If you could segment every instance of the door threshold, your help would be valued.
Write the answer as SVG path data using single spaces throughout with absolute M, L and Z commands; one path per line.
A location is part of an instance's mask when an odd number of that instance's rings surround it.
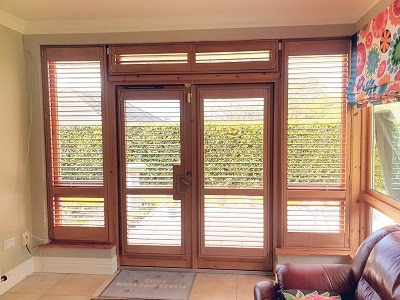
M 119 270 L 142 270 L 153 271 L 176 272 L 187 272 L 204 273 L 225 274 L 248 275 L 260 275 L 273 276 L 273 272 L 269 271 L 262 271 L 256 270 L 258 271 L 248 270 L 236 270 L 214 269 L 196 269 L 186 268 L 182 268 L 154 267 L 145 267 L 125 266 L 121 266 L 120 265 Z

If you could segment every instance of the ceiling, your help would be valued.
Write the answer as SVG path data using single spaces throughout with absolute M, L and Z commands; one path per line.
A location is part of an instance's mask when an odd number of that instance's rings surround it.
M 372 9 L 382 3 L 389 5 L 392 1 L 384 0 L 219 0 L 92 0 L 0 0 L 0 24 L 13 29 L 24 34 L 55 33 L 129 32 L 146 31 L 236 28 L 323 25 L 357 24 Z

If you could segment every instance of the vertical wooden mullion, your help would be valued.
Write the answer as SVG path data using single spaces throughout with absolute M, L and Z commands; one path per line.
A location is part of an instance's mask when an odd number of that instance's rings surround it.
M 60 174 L 59 139 L 58 113 L 57 88 L 57 78 L 56 74 L 57 64 L 54 62 L 48 62 L 47 68 L 48 76 L 48 85 L 49 83 L 48 91 L 49 95 L 48 100 L 49 110 L 48 115 L 49 115 L 50 141 L 50 146 L 51 168 L 48 172 L 49 183 L 51 187 L 51 195 L 50 193 L 51 201 L 50 199 L 51 206 L 50 206 L 52 218 L 51 226 L 61 226 L 60 219 L 56 217 L 61 209 L 61 206 L 57 198 L 55 191 L 55 187 L 60 181 Z
M 57 84 L 56 69 L 57 67 L 55 62 L 48 62 L 48 77 L 49 89 L 48 87 L 49 95 L 49 118 L 51 134 L 51 159 L 52 163 L 51 178 L 52 185 L 56 185 L 60 180 L 60 169 L 59 165 L 60 163 L 58 134 L 59 130 L 58 121 L 58 111 L 57 90 L 56 92 Z
M 198 97 L 198 130 L 199 144 L 197 149 L 199 154 L 198 165 L 198 188 L 199 202 L 197 206 L 198 210 L 199 222 L 199 236 L 198 241 L 199 253 L 200 255 L 205 252 L 205 228 L 204 223 L 205 217 L 204 212 L 205 202 L 205 188 L 204 181 L 205 183 L 204 160 L 205 160 L 204 153 L 204 99 L 200 88 L 197 93 Z

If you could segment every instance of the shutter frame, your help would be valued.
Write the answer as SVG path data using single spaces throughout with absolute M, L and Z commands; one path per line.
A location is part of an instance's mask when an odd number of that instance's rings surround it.
M 48 200 L 48 212 L 50 239 L 54 241 L 109 242 L 110 240 L 106 193 L 104 182 L 103 120 L 102 116 L 104 91 L 105 46 L 80 46 L 74 47 L 42 46 L 41 51 L 42 57 L 45 127 L 45 133 Z M 87 132 L 88 136 L 71 131 L 72 135 L 63 130 L 63 126 L 75 126 L 80 122 L 83 127 L 89 127 L 91 123 L 101 132 Z M 78 138 L 75 146 L 67 156 L 65 151 L 70 143 L 61 144 L 64 137 L 68 143 L 74 136 Z M 92 162 L 88 163 L 94 152 L 98 153 L 94 164 L 98 166 L 91 171 Z M 97 138 L 97 150 L 93 151 L 91 134 Z M 55 71 L 54 66 L 66 66 L 66 72 L 62 73 Z M 67 205 L 77 204 L 76 211 L 63 209 Z M 80 146 L 82 151 L 90 151 L 80 155 L 78 152 Z M 68 163 L 71 159 L 76 162 L 75 166 Z M 79 179 L 79 174 L 85 174 L 89 175 Z M 87 201 L 89 198 L 98 200 L 93 202 Z M 91 62 L 93 68 L 89 67 L 87 62 Z M 90 112 L 83 118 L 85 112 Z M 96 181 L 96 171 L 99 175 Z M 84 66 L 81 70 L 78 65 Z M 63 131 L 64 136 L 60 135 Z
M 291 248 L 342 249 L 349 249 L 349 199 L 347 187 L 348 183 L 349 158 L 348 149 L 344 146 L 348 144 L 346 103 L 345 92 L 349 70 L 350 44 L 349 40 L 338 40 L 312 41 L 287 41 L 283 43 L 285 115 L 285 130 L 288 135 L 291 129 L 289 124 L 291 120 L 290 115 L 290 95 L 293 84 L 293 74 L 290 69 L 289 61 L 290 57 L 314 57 L 314 59 L 334 55 L 343 56 L 344 61 L 339 58 L 337 65 L 339 72 L 343 73 L 343 80 L 338 82 L 337 88 L 341 90 L 336 96 L 339 102 L 336 114 L 341 114 L 341 123 L 337 122 L 342 127 L 338 141 L 340 145 L 336 166 L 340 170 L 339 175 L 335 182 L 317 181 L 313 182 L 307 181 L 302 184 L 292 184 L 289 170 L 290 166 L 282 169 L 286 179 L 286 190 L 283 194 L 284 200 L 282 210 L 283 217 L 282 248 Z M 317 217 L 313 215 L 310 219 L 317 222 L 317 228 L 306 227 L 306 221 L 303 226 L 290 215 L 292 208 L 297 213 L 296 209 L 305 208 L 306 212 L 302 217 L 307 219 L 307 214 L 314 210 L 321 214 L 321 210 L 317 209 L 318 205 L 334 204 L 336 211 L 334 212 L 337 229 L 327 233 L 322 226 L 323 222 L 318 223 Z M 290 141 L 284 141 L 284 165 L 289 165 L 290 149 L 298 150 L 298 146 L 290 146 Z M 304 144 L 313 146 L 312 139 L 307 139 Z M 306 208 L 314 202 L 316 206 L 307 212 Z M 294 207 L 296 203 L 301 204 L 299 208 Z M 302 117 L 298 110 L 296 117 Z M 293 230 L 295 224 L 300 229 Z M 301 78 L 302 74 L 300 71 L 297 78 Z M 332 79 L 327 77 L 326 83 Z M 326 162 L 332 158 L 325 158 Z M 323 70 L 329 72 L 330 68 Z M 316 154 L 315 149 L 312 153 Z

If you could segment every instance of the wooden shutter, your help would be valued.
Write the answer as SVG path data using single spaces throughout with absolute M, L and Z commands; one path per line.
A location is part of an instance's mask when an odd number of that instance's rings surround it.
M 121 45 L 110 45 L 110 53 L 109 68 L 111 74 L 123 74 L 125 73 L 138 74 L 193 73 L 238 72 L 274 72 L 278 71 L 278 65 L 277 61 L 278 53 L 278 41 L 264 40 L 266 41 L 246 41 L 224 42 L 183 43 L 161 44 Z
M 348 214 L 346 176 L 348 168 L 347 147 L 347 111 L 345 91 L 347 85 L 348 73 L 349 42 L 341 40 L 322 42 L 318 44 L 310 42 L 287 42 L 285 46 L 286 86 L 285 91 L 287 103 L 287 120 L 286 124 L 287 136 L 285 145 L 287 186 L 284 210 L 284 247 L 344 248 L 348 246 Z
M 245 257 L 265 255 L 268 242 L 265 238 L 264 221 L 265 204 L 269 200 L 265 195 L 269 192 L 269 188 L 264 171 L 269 169 L 266 153 L 268 149 L 268 133 L 269 128 L 268 107 L 269 98 L 268 89 L 255 85 L 234 88 L 212 87 L 205 87 L 201 89 L 200 94 L 203 121 L 202 128 L 202 161 L 204 171 L 202 175 L 204 182 L 202 205 L 203 237 L 201 254 L 210 255 L 219 255 L 228 248 L 231 254 Z
M 104 51 L 104 47 L 43 47 L 44 97 L 47 161 L 50 233 L 52 239 L 60 240 L 98 241 L 103 242 L 108 240 L 105 204 L 103 161 L 103 121 L 102 114 Z

